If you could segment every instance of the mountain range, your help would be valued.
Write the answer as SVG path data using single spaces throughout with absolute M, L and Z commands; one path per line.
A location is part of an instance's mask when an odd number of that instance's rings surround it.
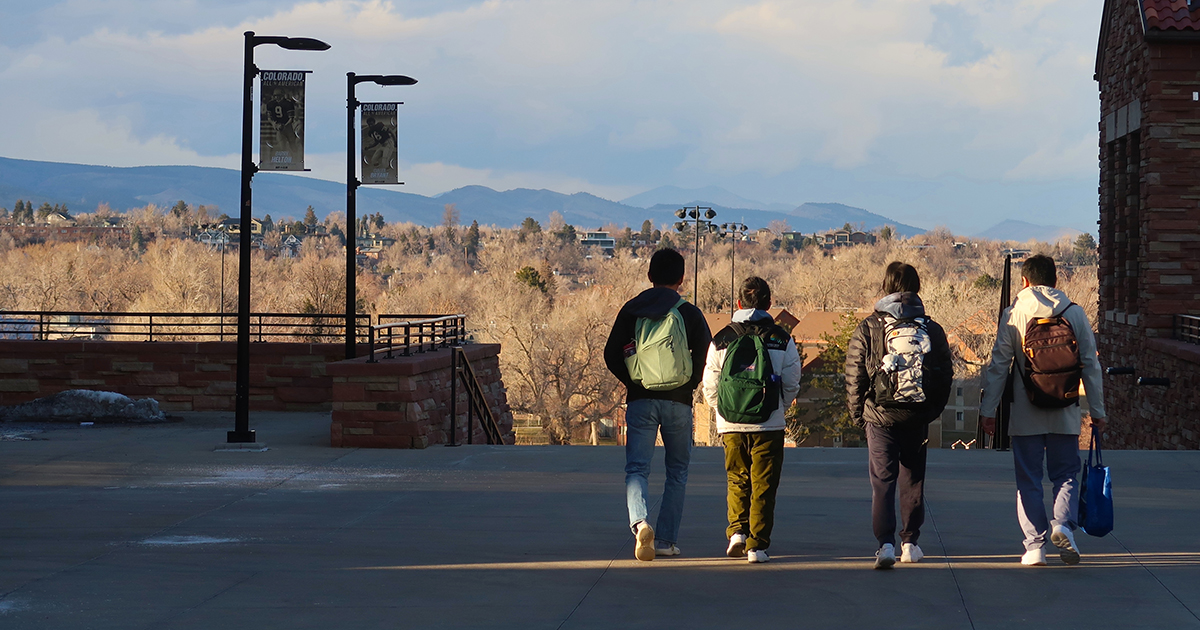
M 710 206 L 717 214 L 714 222 L 741 222 L 756 230 L 775 221 L 786 222 L 792 230 L 809 233 L 839 228 L 848 223 L 870 230 L 890 224 L 901 236 L 913 236 L 925 230 L 863 209 L 837 203 L 804 203 L 796 206 L 780 203 L 766 203 L 743 197 L 715 186 L 688 189 L 665 185 L 616 202 L 584 192 L 565 194 L 548 190 L 514 189 L 500 192 L 484 186 L 465 186 L 431 197 L 381 188 L 361 187 L 358 191 L 358 215 L 380 213 L 390 222 L 411 222 L 428 226 L 442 223 L 445 204 L 455 204 L 464 223 L 475 220 L 484 225 L 515 226 L 528 216 L 544 223 L 554 211 L 560 213 L 565 221 L 585 230 L 610 224 L 625 225 L 638 229 L 647 218 L 657 226 L 676 222 L 675 211 L 684 206 Z M 10 207 L 19 198 L 39 204 L 67 204 L 74 212 L 89 212 L 102 202 L 119 212 L 152 203 L 167 207 L 181 200 L 193 205 L 205 205 L 233 216 L 240 199 L 240 172 L 230 169 L 188 166 L 111 167 L 0 158 L 0 207 Z M 257 173 L 253 182 L 255 216 L 270 214 L 276 219 L 300 217 L 310 204 L 320 217 L 345 208 L 345 190 L 343 183 L 277 173 Z M 1076 237 L 1080 231 L 1058 226 L 1042 226 L 1009 219 L 975 236 L 997 240 L 1054 241 L 1064 236 Z
M 657 226 L 675 222 L 674 211 L 685 205 L 710 206 L 717 212 L 716 222 L 743 222 L 753 229 L 764 227 L 773 221 L 786 221 L 794 231 L 815 232 L 838 228 L 849 222 L 870 229 L 890 224 L 902 235 L 910 236 L 925 231 L 862 209 L 835 203 L 768 204 L 741 197 L 717 187 L 691 189 L 660 187 L 617 203 L 585 192 L 565 194 L 548 190 L 514 189 L 500 192 L 483 186 L 466 186 L 432 197 L 372 187 L 359 188 L 357 210 L 360 216 L 378 212 L 390 222 L 406 221 L 427 225 L 441 224 L 446 203 L 456 205 L 462 220 L 507 227 L 519 224 L 527 215 L 545 223 L 552 212 L 559 212 L 567 222 L 585 229 L 614 224 L 637 228 L 648 218 Z M 0 158 L 0 206 L 7 207 L 19 199 L 40 203 L 65 204 L 74 212 L 88 212 L 103 202 L 119 212 L 151 203 L 167 207 L 181 200 L 193 205 L 205 205 L 233 216 L 240 200 L 240 172 L 230 169 L 188 166 L 109 167 Z M 319 216 L 344 209 L 346 191 L 343 183 L 262 171 L 253 180 L 255 216 L 270 214 L 276 219 L 301 216 L 310 204 Z

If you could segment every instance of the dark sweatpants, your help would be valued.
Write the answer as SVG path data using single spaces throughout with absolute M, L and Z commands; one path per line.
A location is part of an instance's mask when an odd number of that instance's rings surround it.
M 869 471 L 872 489 L 872 517 L 874 533 L 880 545 L 895 544 L 896 518 L 896 491 L 898 482 L 902 528 L 900 532 L 901 542 L 917 543 L 924 518 L 924 502 L 923 489 L 926 467 L 928 425 L 923 423 L 885 427 L 867 423 L 866 430 L 869 453 Z
M 777 490 L 780 483 L 784 453 L 784 431 L 773 431 L 740 433 L 732 432 L 723 434 L 727 476 L 728 538 L 739 532 L 747 536 L 746 549 L 766 550 L 769 546 L 773 524 Z

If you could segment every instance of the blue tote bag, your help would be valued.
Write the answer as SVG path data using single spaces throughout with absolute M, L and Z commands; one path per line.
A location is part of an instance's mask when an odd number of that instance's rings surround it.
M 1114 521 L 1111 476 L 1110 468 L 1103 464 L 1100 436 L 1093 428 L 1089 449 L 1088 458 L 1080 477 L 1081 486 L 1079 510 L 1079 523 L 1084 532 L 1092 536 L 1103 537 L 1112 532 Z

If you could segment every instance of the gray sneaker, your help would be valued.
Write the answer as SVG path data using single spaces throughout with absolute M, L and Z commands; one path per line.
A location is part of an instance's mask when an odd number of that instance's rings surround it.
M 668 557 L 682 555 L 680 550 L 674 543 L 668 543 L 656 540 L 655 542 L 654 549 L 656 557 Z
M 1050 539 L 1051 543 L 1059 549 L 1061 561 L 1069 565 L 1079 564 L 1080 560 L 1080 556 L 1071 531 L 1061 526 L 1054 526 Z
M 876 553 L 876 559 L 873 568 L 883 570 L 888 569 L 892 569 L 896 561 L 894 546 L 889 543 L 882 546 Z

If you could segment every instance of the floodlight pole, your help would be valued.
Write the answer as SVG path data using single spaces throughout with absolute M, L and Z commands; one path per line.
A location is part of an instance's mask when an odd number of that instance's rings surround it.
M 356 287 L 357 261 L 356 241 L 357 233 L 356 204 L 356 190 L 363 183 L 357 178 L 355 148 L 355 115 L 360 103 L 355 96 L 355 87 L 358 83 L 373 82 L 382 85 L 411 85 L 418 82 L 414 79 L 400 75 L 368 75 L 358 76 L 353 72 L 347 72 L 347 155 L 346 258 L 345 350 L 347 359 L 356 358 L 356 314 L 357 310 Z
M 258 168 L 253 162 L 252 150 L 253 98 L 253 83 L 258 71 L 253 58 L 255 45 L 271 43 L 288 49 L 309 50 L 327 50 L 329 45 L 317 40 L 274 36 L 256 36 L 253 31 L 245 31 L 244 38 L 242 138 L 239 255 L 235 406 L 235 429 L 227 433 L 227 443 L 252 443 L 256 441 L 255 431 L 249 429 L 250 291 L 252 192 L 251 181 Z
M 676 211 L 676 216 L 684 221 L 676 223 L 676 229 L 682 233 L 686 231 L 684 227 L 689 220 L 693 222 L 695 231 L 694 279 L 693 302 L 698 308 L 699 297 L 698 292 L 698 281 L 700 238 L 700 228 L 701 224 L 708 226 L 710 232 L 713 228 L 711 220 L 716 216 L 716 212 L 710 207 L 686 207 Z M 705 211 L 702 219 L 701 210 Z

